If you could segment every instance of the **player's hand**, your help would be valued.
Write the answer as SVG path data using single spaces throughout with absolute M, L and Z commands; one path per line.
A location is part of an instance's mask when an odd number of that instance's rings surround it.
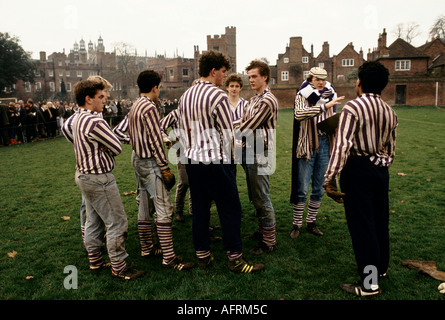
M 327 195 L 335 201 L 339 203 L 343 203 L 344 202 L 343 197 L 346 194 L 339 192 L 338 193 L 337 184 L 335 180 L 336 179 L 331 179 L 328 183 L 323 185 L 323 187 L 325 190 Z
M 345 99 L 345 96 L 341 96 L 325 104 L 325 107 L 329 109 L 330 108 L 334 107 L 335 105 L 340 104 L 341 101 Z
M 166 169 L 161 171 L 166 189 L 169 191 L 172 189 L 175 184 L 175 178 L 174 174 L 170 171 L 170 168 Z
M 438 288 L 440 293 L 441 293 L 445 294 L 445 282 L 443 283 L 441 283 Z

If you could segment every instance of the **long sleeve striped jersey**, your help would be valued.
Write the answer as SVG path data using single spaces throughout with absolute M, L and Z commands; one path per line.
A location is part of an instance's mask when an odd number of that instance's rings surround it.
M 130 145 L 139 158 L 147 158 L 154 157 L 159 167 L 163 170 L 168 168 L 168 163 L 164 148 L 162 135 L 160 127 L 160 121 L 158 112 L 155 103 L 145 96 L 141 96 L 134 104 L 128 114 L 128 131 L 130 138 Z
M 98 113 L 81 108 L 66 121 L 63 126 L 62 131 L 67 140 L 73 142 L 76 160 L 76 170 L 84 174 L 98 174 L 111 172 L 114 168 L 115 164 L 115 156 L 121 153 L 121 144 L 107 123 Z
M 212 83 L 207 81 L 197 81 L 196 84 L 189 88 L 181 97 L 179 101 L 179 127 L 181 131 L 181 145 L 184 146 L 184 153 L 185 157 L 197 162 L 210 163 L 230 163 L 231 159 L 231 148 L 233 133 L 233 114 L 230 107 L 228 97 L 226 93 Z
M 376 165 L 389 167 L 393 162 L 395 154 L 396 130 L 398 123 L 396 114 L 392 108 L 382 100 L 380 96 L 375 94 L 364 94 L 359 97 L 347 103 L 343 109 L 340 115 L 338 130 L 337 135 L 335 139 L 333 151 L 325 177 L 326 182 L 328 182 L 340 173 L 346 162 L 349 156 L 364 156 L 369 157 L 370 161 Z

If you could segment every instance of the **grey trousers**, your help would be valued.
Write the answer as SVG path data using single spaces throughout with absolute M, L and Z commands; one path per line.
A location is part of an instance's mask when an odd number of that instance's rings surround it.
M 121 261 L 128 257 L 125 247 L 125 241 L 127 236 L 128 226 L 127 218 L 113 173 L 99 174 L 82 174 L 76 170 L 75 181 L 85 198 L 86 215 L 85 230 L 85 246 L 88 253 L 93 253 L 101 250 L 103 238 L 103 233 L 107 228 L 107 249 L 109 257 L 111 261 Z

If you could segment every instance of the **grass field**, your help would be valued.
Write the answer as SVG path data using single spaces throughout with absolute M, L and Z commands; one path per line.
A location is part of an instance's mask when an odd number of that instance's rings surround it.
M 130 160 L 130 146 L 124 145 L 114 171 L 129 220 L 129 237 L 126 244 L 133 267 L 147 271 L 143 278 L 128 282 L 113 278 L 107 270 L 98 275 L 92 275 L 89 270 L 87 256 L 83 250 L 80 233 L 79 210 L 82 198 L 74 181 L 74 154 L 72 146 L 62 137 L 28 144 L 0 148 L 0 186 L 2 193 L 0 200 L 0 300 L 7 300 L 281 300 L 356 300 L 357 298 L 340 290 L 339 284 L 357 281 L 356 266 L 342 206 L 325 196 L 318 217 L 318 225 L 325 235 L 319 238 L 303 231 L 298 239 L 289 239 L 292 217 L 292 209 L 289 203 L 292 130 L 292 110 L 279 110 L 277 136 L 278 144 L 276 172 L 271 176 L 271 198 L 277 215 L 277 251 L 254 258 L 246 253 L 256 243 L 243 238 L 246 259 L 265 264 L 265 270 L 259 274 L 238 275 L 229 271 L 221 242 L 211 243 L 216 262 L 210 269 L 185 272 L 162 269 L 160 257 L 145 261 L 140 255 L 139 242 L 136 228 L 137 208 L 134 195 L 123 195 L 136 189 L 134 175 Z M 375 300 L 445 300 L 445 296 L 436 289 L 441 282 L 401 265 L 405 259 L 435 261 L 438 269 L 445 272 L 445 148 L 445 110 L 432 107 L 395 107 L 399 120 L 398 136 L 395 163 L 390 169 L 390 224 L 391 258 L 388 279 L 381 282 L 383 294 Z M 190 216 L 186 215 L 186 223 L 175 223 L 174 238 L 175 252 L 189 261 L 196 261 L 192 244 Z M 243 169 L 238 169 L 238 185 L 243 209 L 242 234 L 247 236 L 256 230 L 253 208 L 248 200 Z M 78 274 L 78 288 L 69 290 L 64 288 L 64 279 L 69 275 L 63 271 L 66 266 L 76 266 Z M 218 225 L 216 209 L 212 207 L 212 224 Z

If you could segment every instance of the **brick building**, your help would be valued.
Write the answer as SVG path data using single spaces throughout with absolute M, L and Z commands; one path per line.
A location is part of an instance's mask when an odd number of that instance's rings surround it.
M 87 48 L 83 39 L 79 43 L 75 42 L 69 54 L 65 54 L 65 50 L 61 53 L 53 53 L 47 57 L 44 51 L 40 51 L 40 59 L 36 61 L 37 65 L 34 82 L 32 83 L 20 81 L 15 85 L 13 94 L 20 99 L 34 98 L 35 100 L 60 99 L 73 100 L 72 90 L 75 83 L 92 75 L 104 75 L 112 73 L 116 68 L 116 57 L 114 52 L 110 53 L 105 52 L 103 44 L 103 39 L 99 37 L 97 47 L 90 41 Z M 62 88 L 64 85 L 66 92 L 66 98 L 62 94 Z
M 387 46 L 386 29 L 379 35 L 378 42 L 378 47 L 371 52 L 369 52 L 367 57 L 368 61 L 378 61 L 387 67 L 390 73 L 390 81 L 381 96 L 390 104 L 425 105 L 445 105 L 445 96 L 443 92 L 445 88 L 445 77 L 443 73 L 444 62 L 441 57 L 445 54 L 445 46 L 441 40 L 436 39 L 417 48 L 400 38 L 396 39 L 391 45 Z

